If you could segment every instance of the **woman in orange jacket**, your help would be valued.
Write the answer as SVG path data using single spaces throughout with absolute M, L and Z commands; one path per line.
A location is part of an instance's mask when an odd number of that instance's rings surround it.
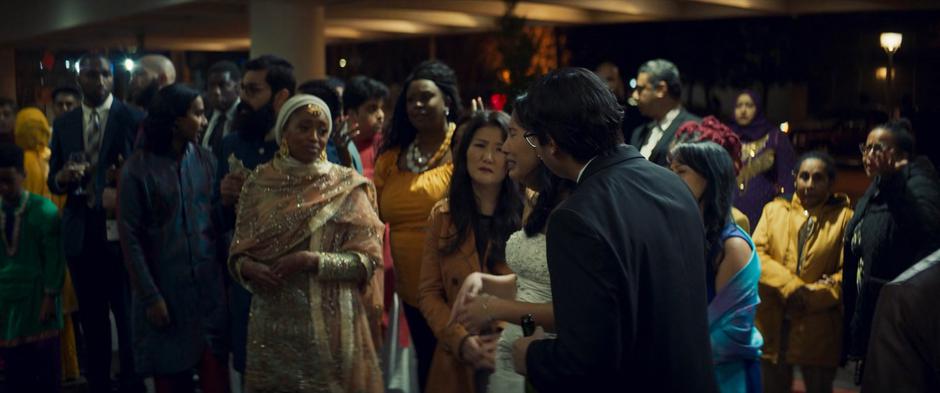
M 451 322 L 451 311 L 463 282 L 472 273 L 511 274 L 505 263 L 505 245 L 509 236 L 521 226 L 522 200 L 519 187 L 507 175 L 507 159 L 501 147 L 507 136 L 509 116 L 501 112 L 480 111 L 475 113 L 461 128 L 461 137 L 455 153 L 453 175 L 448 195 L 432 209 L 421 268 L 421 277 L 418 300 L 421 311 L 437 340 L 427 383 L 423 391 L 471 393 L 482 390 L 494 365 L 499 331 L 494 323 L 480 331 L 471 331 L 459 323 Z
M 841 194 L 833 194 L 831 190 L 835 177 L 835 164 L 830 156 L 821 152 L 811 152 L 802 156 L 797 162 L 795 193 L 791 198 L 779 197 L 765 206 L 753 238 L 763 267 L 759 287 L 761 301 L 757 314 L 757 325 L 764 338 L 762 361 L 762 383 L 765 392 L 790 392 L 794 366 L 800 367 L 808 393 L 819 392 L 831 392 L 836 369 L 839 361 L 842 330 L 841 293 L 844 230 L 853 213 L 848 196 Z

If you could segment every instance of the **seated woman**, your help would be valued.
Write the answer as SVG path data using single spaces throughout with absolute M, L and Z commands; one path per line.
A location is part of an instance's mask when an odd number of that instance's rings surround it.
M 796 193 L 790 198 L 779 197 L 765 206 L 753 238 L 763 267 L 759 287 L 761 299 L 757 314 L 757 325 L 765 339 L 762 358 L 762 375 L 765 392 L 791 392 L 794 366 L 799 366 L 808 393 L 819 392 L 832 392 L 835 374 L 839 359 L 842 334 L 840 303 L 841 299 L 843 248 L 843 233 L 853 213 L 847 195 L 831 193 L 836 171 L 834 160 L 827 154 L 813 151 L 805 154 L 797 160 Z
M 237 222 L 228 263 L 233 277 L 253 293 L 248 333 L 248 345 L 245 383 L 247 392 L 289 391 L 294 392 L 382 392 L 383 386 L 373 335 L 377 332 L 381 310 L 381 238 L 384 228 L 378 218 L 372 183 L 351 169 L 325 161 L 325 147 L 331 131 L 331 116 L 326 104 L 315 96 L 299 95 L 287 101 L 279 113 L 274 130 L 281 149 L 271 162 L 258 167 L 246 181 L 239 199 Z
M 501 148 L 506 139 L 509 118 L 502 112 L 479 111 L 473 114 L 461 128 L 463 133 L 455 151 L 454 166 L 448 197 L 437 203 L 431 211 L 422 264 L 418 299 L 421 311 L 437 339 L 437 347 L 433 356 L 428 380 L 424 392 L 476 392 L 494 366 L 494 352 L 499 335 L 492 321 L 472 332 L 462 325 L 450 322 L 451 311 L 461 284 L 468 275 L 475 272 L 506 274 L 511 273 L 505 264 L 505 247 L 508 236 L 518 229 L 521 221 L 522 200 L 517 185 L 506 175 L 507 159 Z
M 760 350 L 763 340 L 753 323 L 758 302 L 758 284 L 760 273 L 760 264 L 753 244 L 746 232 L 732 222 L 730 211 L 734 189 L 735 169 L 732 158 L 722 146 L 703 138 L 694 142 L 680 140 L 670 153 L 670 168 L 686 182 L 701 209 L 705 226 L 707 273 L 709 331 L 717 381 L 721 392 L 761 392 L 759 362 Z M 731 131 L 719 123 L 720 127 L 704 130 L 704 134 L 723 135 Z
M 500 336 L 496 353 L 494 373 L 490 376 L 487 391 L 492 393 L 509 392 L 523 392 L 525 378 L 516 372 L 512 360 L 512 343 L 524 335 L 519 323 L 522 317 L 531 314 L 537 324 L 553 331 L 554 315 L 552 307 L 551 282 L 548 270 L 545 232 L 549 216 L 556 205 L 562 201 L 575 184 L 570 181 L 559 178 L 542 165 L 533 146 L 526 141 L 527 132 L 519 122 L 519 114 L 514 112 L 509 127 L 509 133 L 503 148 L 510 163 L 509 177 L 523 184 L 527 189 L 539 193 L 528 199 L 529 211 L 525 218 L 523 229 L 512 234 L 506 244 L 506 263 L 515 274 L 501 276 L 483 273 L 473 273 L 465 280 L 453 310 L 453 319 L 472 330 L 477 330 L 494 320 L 507 322 Z

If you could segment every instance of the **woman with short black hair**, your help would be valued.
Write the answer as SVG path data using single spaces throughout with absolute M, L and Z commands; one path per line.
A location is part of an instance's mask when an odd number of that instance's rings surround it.
M 940 185 L 935 168 L 927 158 L 915 154 L 910 122 L 902 119 L 889 122 L 874 128 L 868 135 L 865 143 L 860 145 L 865 172 L 873 181 L 856 206 L 855 214 L 846 227 L 843 299 L 844 311 L 844 355 L 850 360 L 863 360 L 866 354 L 873 314 L 881 288 L 915 263 L 940 247 Z M 859 365 L 856 377 L 860 381 L 863 366 Z

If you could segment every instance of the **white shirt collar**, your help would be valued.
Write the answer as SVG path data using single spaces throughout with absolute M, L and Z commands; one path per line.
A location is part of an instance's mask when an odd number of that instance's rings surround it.
M 226 121 L 223 131 L 223 137 L 231 131 L 237 108 L 240 102 L 240 98 L 236 96 L 236 99 L 233 103 L 224 113 L 219 111 L 214 111 L 210 119 L 203 135 L 202 146 L 208 148 L 210 147 L 209 143 L 212 137 L 212 133 L 214 130 L 216 125 L 222 116 L 224 116 Z
M 580 170 L 575 183 L 579 184 L 582 176 L 583 175 L 585 170 L 591 163 L 593 161 L 598 157 L 596 155 L 589 160 L 587 162 Z

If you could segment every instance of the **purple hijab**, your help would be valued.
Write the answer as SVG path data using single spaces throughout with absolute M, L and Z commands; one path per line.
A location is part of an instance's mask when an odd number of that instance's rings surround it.
M 742 90 L 735 98 L 735 105 L 738 98 L 742 95 L 747 95 L 751 98 L 755 105 L 756 111 L 755 115 L 751 123 L 746 126 L 739 126 L 734 116 L 729 123 L 734 131 L 742 138 L 742 142 L 748 142 L 759 139 L 768 133 L 779 128 L 768 121 L 764 112 L 764 107 L 759 95 L 751 90 Z
M 756 111 L 753 121 L 748 126 L 740 126 L 734 121 L 730 122 L 732 128 L 741 139 L 743 144 L 759 140 L 766 135 L 770 135 L 764 147 L 757 152 L 756 157 L 767 151 L 772 149 L 774 154 L 773 164 L 763 172 L 751 178 L 746 180 L 743 191 L 739 182 L 738 192 L 733 205 L 747 215 L 751 229 L 756 228 L 764 206 L 780 194 L 792 194 L 794 187 L 793 167 L 796 159 L 794 150 L 787 135 L 781 132 L 779 128 L 768 121 L 764 115 L 764 109 L 758 94 L 746 89 L 736 96 L 735 103 L 742 93 L 749 95 L 755 103 Z M 751 157 L 742 157 L 742 163 L 744 167 L 752 164 Z

